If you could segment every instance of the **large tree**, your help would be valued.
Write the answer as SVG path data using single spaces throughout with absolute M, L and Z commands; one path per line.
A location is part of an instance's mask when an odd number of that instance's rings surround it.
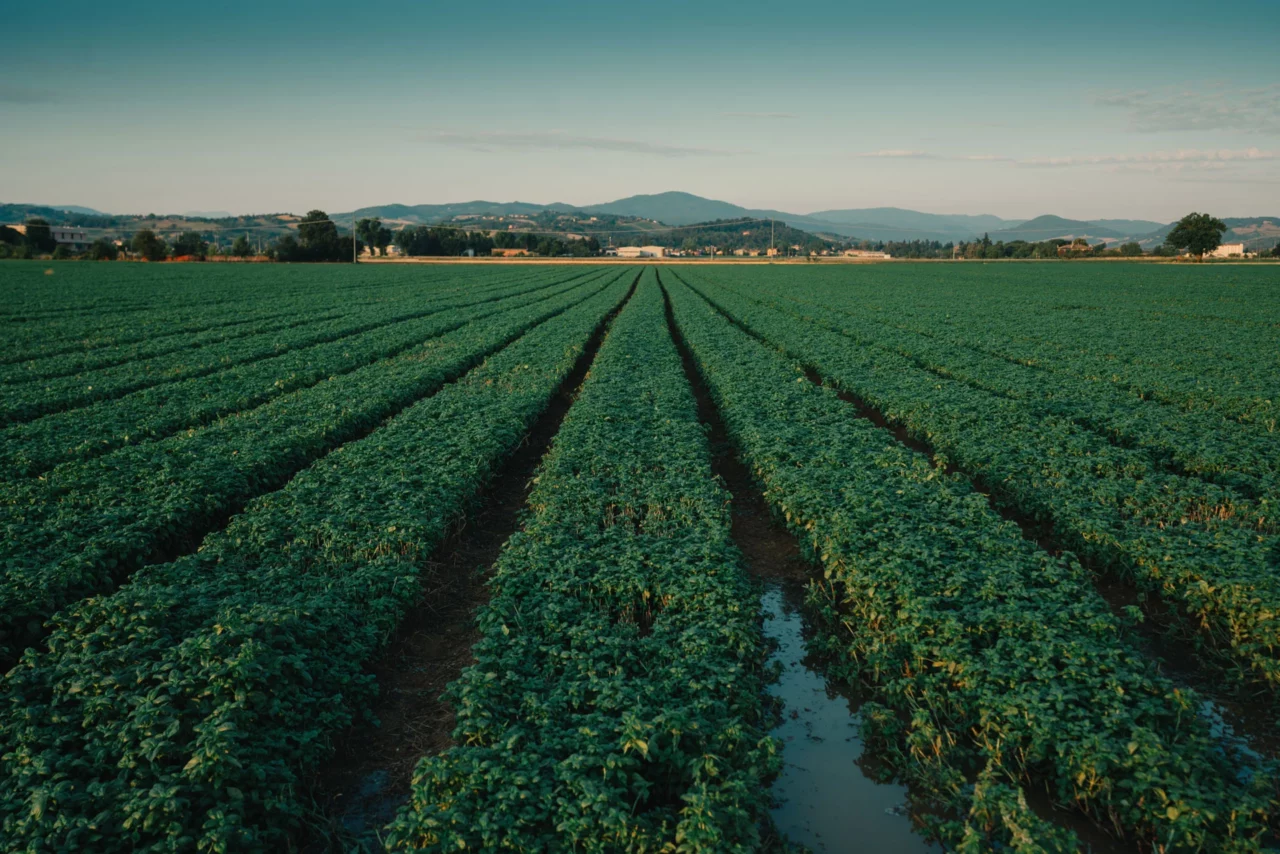
M 173 244 L 173 252 L 175 256 L 191 256 L 202 259 L 207 255 L 208 246 L 198 233 L 191 231 L 185 231 L 176 238 Z
M 52 235 L 49 224 L 45 219 L 36 217 L 27 220 L 25 232 L 26 242 L 34 254 L 53 252 L 57 245 Z
M 386 256 L 387 252 L 387 248 L 393 241 L 394 235 L 390 228 L 380 223 L 377 229 L 372 236 L 372 241 L 371 245 L 375 247 L 380 255 Z
M 366 246 L 370 248 L 370 252 L 372 255 L 376 248 L 376 240 L 379 230 L 383 228 L 380 218 L 362 218 L 355 223 L 355 230 L 357 238 Z
M 253 250 L 248 241 L 246 236 L 242 234 L 236 237 L 231 246 L 230 252 L 231 256 L 243 258 L 253 254 Z
M 133 251 L 149 261 L 161 261 L 167 256 L 167 248 L 165 242 L 150 229 L 142 229 L 133 236 L 131 243 L 131 247 Z
M 1165 245 L 1176 250 L 1184 249 L 1200 258 L 1220 247 L 1222 235 L 1227 229 L 1225 223 L 1212 215 L 1192 212 L 1180 220 L 1166 238 Z
M 349 243 L 341 239 L 336 226 L 324 211 L 316 209 L 308 212 L 299 224 L 298 237 L 301 248 L 301 257 L 295 260 L 318 261 L 352 261 Z
M 118 256 L 119 251 L 116 245 L 111 241 L 103 237 L 99 237 L 92 242 L 87 251 L 87 257 L 92 260 L 115 260 Z

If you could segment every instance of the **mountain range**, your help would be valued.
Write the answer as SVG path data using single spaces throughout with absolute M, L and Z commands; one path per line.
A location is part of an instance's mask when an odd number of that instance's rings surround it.
M 439 205 L 387 205 L 367 207 L 352 212 L 334 215 L 335 222 L 348 223 L 354 218 L 377 217 L 398 222 L 423 224 L 442 221 L 459 216 L 532 214 L 547 210 L 638 217 L 676 226 L 726 219 L 748 218 L 773 219 L 812 233 L 872 240 L 927 240 L 950 241 L 973 240 L 988 232 L 993 240 L 1036 239 L 1083 236 L 1111 240 L 1142 237 L 1165 227 L 1161 222 L 1134 220 L 1102 220 L 1083 222 L 1048 215 L 1029 221 L 1003 219 L 993 215 L 946 215 L 889 207 L 825 210 L 804 214 L 768 209 L 756 209 L 682 192 L 667 192 L 649 195 L 638 195 L 596 205 L 580 206 L 557 203 L 542 205 L 520 202 L 505 203 L 477 201 Z
M 332 215 L 334 221 L 347 228 L 356 218 L 377 217 L 393 225 L 438 223 L 461 217 L 498 216 L 531 216 L 545 211 L 641 218 L 674 227 L 719 220 L 748 218 L 771 219 L 814 234 L 874 241 L 932 240 L 943 242 L 971 241 L 986 234 L 994 241 L 1069 239 L 1080 238 L 1111 243 L 1134 240 L 1149 248 L 1162 242 L 1174 224 L 1128 219 L 1073 220 L 1047 214 L 1030 220 L 1011 220 L 992 215 L 962 215 L 936 214 L 891 207 L 834 209 L 802 214 L 770 209 L 757 209 L 683 192 L 666 192 L 657 194 L 637 195 L 596 205 L 578 206 L 562 203 L 497 202 L 480 200 L 446 204 L 385 204 Z M 1280 240 L 1280 217 L 1224 218 L 1230 230 L 1224 236 L 1225 242 L 1251 241 L 1263 248 Z M 0 221 L 20 222 L 25 215 L 47 216 L 56 212 L 122 219 L 86 207 L 70 206 L 0 205 Z M 227 215 L 222 211 L 187 214 L 190 219 Z

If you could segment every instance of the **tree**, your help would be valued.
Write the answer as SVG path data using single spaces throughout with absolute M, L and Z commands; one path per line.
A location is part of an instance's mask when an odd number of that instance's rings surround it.
M 118 249 L 114 243 L 101 237 L 94 240 L 89 247 L 86 253 L 87 257 L 92 260 L 116 260 L 118 256 Z
M 253 254 L 253 250 L 248 241 L 246 236 L 242 234 L 235 239 L 230 249 L 230 255 L 236 257 L 244 258 Z
M 1219 247 L 1222 235 L 1228 227 L 1219 219 L 1210 215 L 1192 212 L 1180 220 L 1166 238 L 1165 244 L 1174 250 L 1185 249 L 1200 258 Z
M 1280 258 L 1280 244 L 1278 244 L 1273 248 L 1272 253 L 1273 257 Z
M 323 210 L 313 209 L 306 214 L 299 224 L 298 231 L 298 239 L 302 245 L 321 245 L 338 240 L 337 227 Z
M 277 261 L 286 262 L 294 262 L 308 260 L 304 256 L 304 251 L 299 242 L 291 233 L 278 239 L 274 245 L 272 253 Z
M 383 226 L 379 218 L 362 218 L 355 223 L 355 232 L 358 239 L 365 245 L 371 247 L 371 254 L 376 244 L 376 239 L 378 232 Z
M 1143 251 L 1141 245 L 1135 241 L 1122 244 L 1119 248 L 1120 254 L 1125 257 L 1139 257 L 1143 255 Z
M 336 226 L 324 211 L 316 209 L 307 213 L 299 223 L 298 236 L 302 256 L 292 260 L 318 261 L 351 261 L 350 245 L 340 238 Z
M 198 233 L 191 231 L 185 231 L 179 235 L 173 244 L 173 255 L 178 256 L 193 256 L 202 260 L 207 255 L 208 246 Z
M 167 252 L 167 248 L 163 240 L 156 235 L 154 231 L 147 229 L 142 229 L 135 234 L 130 244 L 133 251 L 149 261 L 159 261 L 165 259 Z
M 52 235 L 49 224 L 44 218 L 29 218 L 26 223 L 25 242 L 34 254 L 38 254 L 55 251 L 57 245 Z
M 371 245 L 375 247 L 380 255 L 386 256 L 387 252 L 387 247 L 391 244 L 394 237 L 393 232 L 386 226 L 379 223 L 377 230 L 372 236 Z
M 14 229 L 6 226 L 0 226 L 0 243 L 16 246 L 25 242 L 24 237 L 21 233 Z

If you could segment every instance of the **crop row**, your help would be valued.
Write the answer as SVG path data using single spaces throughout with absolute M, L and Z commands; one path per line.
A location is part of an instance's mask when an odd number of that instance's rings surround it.
M 316 294 L 304 294 L 292 298 L 278 297 L 255 311 L 241 306 L 229 322 L 213 320 L 219 315 L 204 318 L 205 328 L 176 329 L 167 321 L 157 328 L 155 313 L 142 316 L 148 321 L 147 326 L 157 333 L 128 343 L 79 350 L 43 358 L 31 359 L 0 369 L 0 384 L 54 378 L 194 349 L 256 334 L 334 319 L 368 308 L 408 299 L 421 303 L 425 296 L 429 302 L 439 302 L 442 298 L 473 297 L 517 284 L 504 277 L 491 277 L 470 281 L 466 294 L 460 294 L 455 290 L 433 289 L 425 295 L 409 291 L 387 293 L 386 288 L 374 289 L 356 299 L 344 300 L 338 307 L 317 311 L 318 300 Z
M 278 398 L 255 409 L 161 441 L 120 449 L 104 457 L 59 467 L 37 481 L 10 482 L 3 493 L 0 594 L 0 660 L 8 659 L 41 633 L 41 620 L 84 596 L 106 591 L 145 562 L 190 548 L 202 533 L 218 526 L 249 499 L 283 485 L 290 477 L 339 445 L 363 435 L 407 405 L 434 392 L 540 322 L 585 299 L 605 285 L 592 283 L 553 299 L 471 322 L 399 355 Z
M 338 307 L 434 295 L 470 287 L 476 279 L 465 275 L 388 273 L 379 276 L 355 275 L 352 268 L 265 268 L 252 265 L 236 265 L 197 272 L 132 265 L 123 273 L 104 270 L 100 265 L 55 265 L 55 275 L 46 279 L 61 288 L 70 280 L 82 280 L 80 289 L 71 291 L 87 306 L 96 303 L 98 293 L 114 294 L 104 305 L 87 310 L 84 317 L 31 317 L 0 320 L 6 332 L 0 362 L 9 370 L 21 363 L 109 349 L 178 341 L 183 334 L 197 334 L 284 311 L 298 316 L 315 315 Z M 31 271 L 21 263 L 7 267 L 6 295 L 16 299 L 25 297 L 41 304 L 56 297 L 32 285 L 46 276 L 26 277 Z M 125 307 L 114 296 L 130 287 L 138 292 L 139 304 Z M 495 271 L 481 280 L 498 282 L 504 278 Z M 350 292 L 347 282 L 360 284 L 358 292 Z
M 728 496 L 712 475 L 709 450 L 677 352 L 664 323 L 662 296 L 649 271 L 644 282 L 614 325 L 538 473 L 524 527 L 508 541 L 495 567 L 473 664 L 448 691 L 457 716 L 453 748 L 418 765 L 410 802 L 388 829 L 388 848 L 440 851 L 755 851 L 760 844 L 759 825 L 769 803 L 765 784 L 780 766 L 763 711 L 764 654 L 753 592 L 729 535 Z
M 0 369 L 0 384 L 6 385 L 49 380 L 177 352 L 225 343 L 238 339 L 341 318 L 350 311 L 335 309 L 302 315 L 295 311 L 269 311 L 255 317 L 245 318 L 229 323 L 221 323 L 204 330 L 157 335 L 128 345 L 103 347 L 20 362 Z
M 1124 295 L 1135 287 L 1133 271 L 1125 271 L 1125 282 L 1115 282 L 1114 293 L 1093 281 L 1087 295 L 1088 305 L 1048 305 L 1043 297 L 1014 305 L 946 299 L 933 308 L 889 296 L 883 314 L 910 317 L 916 322 L 931 318 L 930 329 L 955 331 L 1008 358 L 1041 366 L 1055 373 L 1102 380 L 1134 398 L 1157 400 L 1187 411 L 1219 414 L 1272 437 L 1280 428 L 1280 388 L 1276 380 L 1280 354 L 1280 332 L 1273 326 L 1243 327 L 1237 322 L 1220 322 L 1207 329 L 1205 319 L 1187 319 L 1160 312 L 1134 309 L 1134 298 Z M 799 289 L 817 297 L 819 303 L 866 313 L 866 301 L 845 297 L 837 287 L 803 288 Z M 1203 281 L 1193 284 L 1202 300 L 1213 285 Z M 1056 283 L 1044 282 L 1050 293 Z
M 247 411 L 280 396 L 391 356 L 474 320 L 546 299 L 604 275 L 597 272 L 585 278 L 529 289 L 510 289 L 498 296 L 477 296 L 472 304 L 381 327 L 350 337 L 312 346 L 183 381 L 143 389 L 114 399 L 0 429 L 0 481 L 41 473 L 69 460 L 94 458 L 120 447 L 164 437 L 179 430 L 197 428 L 227 414 Z
M 60 615 L 45 652 L 30 651 L 8 677 L 0 749 L 0 831 L 12 848 L 33 851 L 284 851 L 308 808 L 304 784 L 331 750 L 332 738 L 356 722 L 370 722 L 375 681 L 364 669 L 421 591 L 431 555 L 503 460 L 514 450 L 582 356 L 593 331 L 630 290 L 631 274 L 530 330 L 455 383 L 409 408 L 366 438 L 344 446 L 302 473 L 283 489 L 254 500 L 223 532 L 209 537 L 198 554 L 145 568 L 115 594 L 85 601 Z
M 1261 528 L 1267 521 L 1261 506 L 1239 500 L 1221 486 L 1156 472 L 1144 454 L 1113 446 L 1067 419 L 1040 414 L 1019 401 L 1003 398 L 920 369 L 897 353 L 854 345 L 849 339 L 720 288 L 710 294 L 714 302 L 743 325 L 849 392 L 863 399 L 931 445 L 937 454 L 993 488 L 997 499 L 1031 518 L 1050 521 L 1057 539 L 1101 566 L 1113 566 L 1185 609 L 1221 650 L 1271 685 L 1280 686 L 1280 579 L 1275 566 L 1280 537 Z
M 1168 468 L 1242 490 L 1247 497 L 1266 496 L 1268 517 L 1280 499 L 1280 457 L 1277 453 L 1276 437 L 1208 411 L 1188 411 L 1152 400 L 1144 400 L 1100 378 L 1086 379 L 1069 373 L 1042 370 L 968 346 L 965 341 L 947 333 L 896 328 L 893 316 L 871 320 L 858 313 L 835 310 L 816 301 L 805 300 L 802 308 L 792 301 L 764 298 L 768 304 L 845 335 L 865 346 L 880 346 L 907 357 L 919 367 L 993 393 L 1025 402 L 1027 410 L 1068 419 L 1126 446 L 1141 449 Z
M 1073 834 L 1042 819 L 1028 807 L 1026 788 L 1046 788 L 1051 799 L 1152 850 L 1257 851 L 1266 828 L 1268 780 L 1228 761 L 1195 711 L 1198 699 L 1161 678 L 1130 643 L 1083 568 L 1071 556 L 1053 557 L 1022 538 L 1016 526 L 1000 519 L 961 477 L 949 476 L 863 418 L 830 389 L 807 383 L 801 368 L 739 330 L 685 285 L 668 287 L 675 319 L 723 416 L 728 432 L 771 505 L 825 570 L 813 598 L 826 609 L 821 646 L 831 655 L 833 672 L 873 686 L 878 703 L 863 708 L 887 748 L 899 750 L 897 766 L 923 792 L 933 793 L 948 808 L 934 814 L 933 831 L 961 850 L 1078 850 Z
M 0 360 L 6 364 L 136 341 L 177 332 L 195 332 L 277 310 L 282 305 L 295 305 L 301 314 L 328 306 L 317 305 L 316 294 L 331 291 L 339 276 L 350 277 L 350 271 L 274 270 L 249 266 L 197 270 L 129 265 L 119 270 L 93 265 L 20 263 L 6 267 L 6 295 L 18 313 L 0 317 L 9 349 Z M 360 297 L 395 293 L 404 287 L 400 282 L 367 280 Z
M 310 325 L 281 334 L 268 333 L 209 346 L 195 351 L 181 351 L 150 359 L 39 383 L 28 383 L 12 387 L 6 394 L 0 410 L 0 424 L 28 421 L 41 415 L 86 405 L 95 401 L 114 398 L 141 389 L 204 375 L 233 366 L 279 355 L 287 351 L 344 338 L 382 326 L 429 315 L 469 302 L 467 297 L 458 296 L 436 303 L 415 301 L 397 302 L 371 308 L 354 315 Z

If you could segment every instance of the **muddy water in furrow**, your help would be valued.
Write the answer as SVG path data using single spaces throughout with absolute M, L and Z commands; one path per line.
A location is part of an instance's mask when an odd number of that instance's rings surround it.
M 772 812 L 779 833 L 818 852 L 872 851 L 895 852 L 943 851 L 913 831 L 905 786 L 876 782 L 862 763 L 868 760 L 861 740 L 857 698 L 842 693 L 806 655 L 803 589 L 796 582 L 771 579 L 765 581 L 762 602 L 765 634 L 778 644 L 770 659 L 783 667 L 780 679 L 769 691 L 784 703 L 782 723 L 771 733 L 783 743 L 784 769 L 772 787 L 777 802 Z
M 779 832 L 792 842 L 804 845 L 816 852 L 877 851 L 906 853 L 942 851 L 915 832 L 903 785 L 878 783 L 873 772 L 874 759 L 863 752 L 857 700 L 826 679 L 819 663 L 807 657 L 805 640 L 809 629 L 803 606 L 804 584 L 819 571 L 804 559 L 794 538 L 774 516 L 736 451 L 690 353 L 679 336 L 668 306 L 668 322 L 697 402 L 700 420 L 708 426 L 713 469 L 731 493 L 731 533 L 748 569 L 762 584 L 763 633 L 777 645 L 770 658 L 781 666 L 780 679 L 769 690 L 782 704 L 782 721 L 771 734 L 782 742 L 783 770 L 771 789 L 777 804 L 772 813 Z

